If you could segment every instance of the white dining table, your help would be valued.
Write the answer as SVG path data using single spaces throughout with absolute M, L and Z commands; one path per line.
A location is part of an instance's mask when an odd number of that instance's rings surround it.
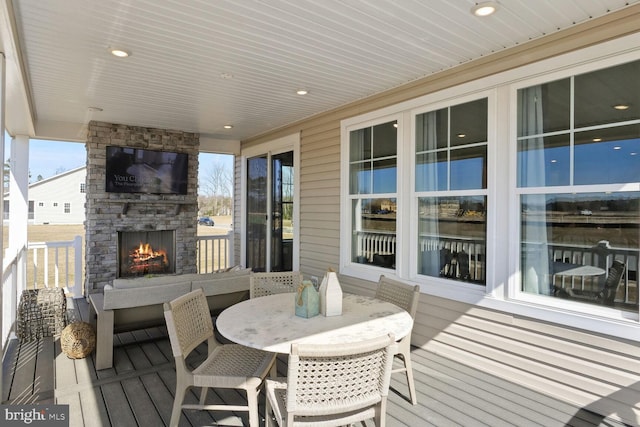
M 587 265 L 575 264 L 560 262 L 554 262 L 552 268 L 553 274 L 560 276 L 581 276 L 585 277 L 590 276 L 597 276 L 605 274 L 605 270 L 599 267 L 591 265 Z
M 343 294 L 342 315 L 325 317 L 321 314 L 310 318 L 295 316 L 295 293 L 283 293 L 246 300 L 227 308 L 217 317 L 216 324 L 218 331 L 226 338 L 238 344 L 271 352 L 289 354 L 292 343 L 308 343 L 334 345 L 362 341 L 390 333 L 394 334 L 396 340 L 402 338 L 410 333 L 413 326 L 413 320 L 409 313 L 394 304 L 369 297 L 351 294 Z

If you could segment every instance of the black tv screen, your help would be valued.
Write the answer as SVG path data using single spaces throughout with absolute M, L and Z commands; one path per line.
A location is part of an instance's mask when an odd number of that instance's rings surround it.
M 124 193 L 171 194 L 187 194 L 188 172 L 188 154 L 182 153 L 159 151 L 113 146 L 107 146 L 106 151 L 106 185 L 105 189 L 107 192 Z

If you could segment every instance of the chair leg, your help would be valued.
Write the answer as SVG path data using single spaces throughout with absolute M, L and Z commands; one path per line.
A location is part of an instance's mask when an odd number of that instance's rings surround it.
M 271 408 L 270 400 L 268 396 L 265 396 L 265 427 L 270 427 L 274 424 L 272 422 L 271 411 L 272 413 Z
M 412 364 L 411 359 L 409 354 L 403 354 L 402 357 L 406 371 L 407 382 L 409 390 L 411 403 L 415 406 L 417 403 L 417 399 L 414 381 L 412 368 Z
M 208 387 L 202 387 L 199 404 L 201 405 L 205 405 L 207 393 L 208 391 Z
M 178 383 L 176 386 L 176 390 L 172 412 L 171 417 L 170 423 L 170 427 L 176 427 L 178 426 L 182 410 L 182 403 L 184 400 L 187 388 L 182 385 Z
M 249 417 L 249 423 L 250 427 L 259 427 L 258 399 L 258 391 L 254 389 L 247 389 L 247 398 Z

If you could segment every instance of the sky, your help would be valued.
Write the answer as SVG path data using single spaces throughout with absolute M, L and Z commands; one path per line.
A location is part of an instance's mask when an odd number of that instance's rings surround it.
M 29 168 L 31 175 L 31 183 L 36 182 L 39 175 L 44 179 L 52 177 L 61 172 L 72 170 L 86 165 L 86 149 L 84 143 L 50 141 L 31 139 L 29 142 Z M 206 166 L 216 162 L 220 162 L 231 169 L 233 166 L 233 156 L 208 153 L 201 153 L 199 159 L 199 180 L 202 181 L 203 176 L 211 169 Z M 10 157 L 10 146 L 11 138 L 5 133 L 5 163 Z

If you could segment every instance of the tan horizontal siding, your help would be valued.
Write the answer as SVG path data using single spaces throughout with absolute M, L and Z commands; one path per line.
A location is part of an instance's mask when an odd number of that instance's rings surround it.
M 538 416 L 554 418 L 556 409 L 547 405 L 540 407 L 524 398 L 511 396 L 511 383 L 525 385 L 535 391 L 620 419 L 632 425 L 640 425 L 640 346 L 636 343 L 578 330 L 431 296 L 422 295 L 412 337 L 413 344 L 427 350 L 424 354 L 447 358 L 489 374 L 478 379 L 475 385 L 479 389 L 493 386 L 484 382 L 496 377 L 507 381 L 491 389 L 493 394 L 503 393 L 507 405 L 523 405 L 523 410 L 511 409 L 524 418 Z M 339 264 L 340 236 L 340 121 L 431 93 L 639 31 L 640 4 L 504 51 L 478 59 L 299 122 L 242 143 L 248 145 L 264 142 L 299 131 L 301 135 L 300 208 L 300 267 L 303 274 L 321 276 L 328 267 L 336 268 Z M 446 395 L 433 384 L 421 384 L 425 400 L 433 396 L 450 403 L 445 410 L 449 419 L 464 425 L 475 417 L 500 422 L 483 412 L 481 403 L 463 402 Z M 340 278 L 345 292 L 373 295 L 376 284 L 347 276 Z M 450 369 L 446 366 L 433 367 L 431 360 L 424 360 L 419 369 Z M 514 423 L 527 424 L 518 419 Z M 466 414 L 467 407 L 473 416 Z

